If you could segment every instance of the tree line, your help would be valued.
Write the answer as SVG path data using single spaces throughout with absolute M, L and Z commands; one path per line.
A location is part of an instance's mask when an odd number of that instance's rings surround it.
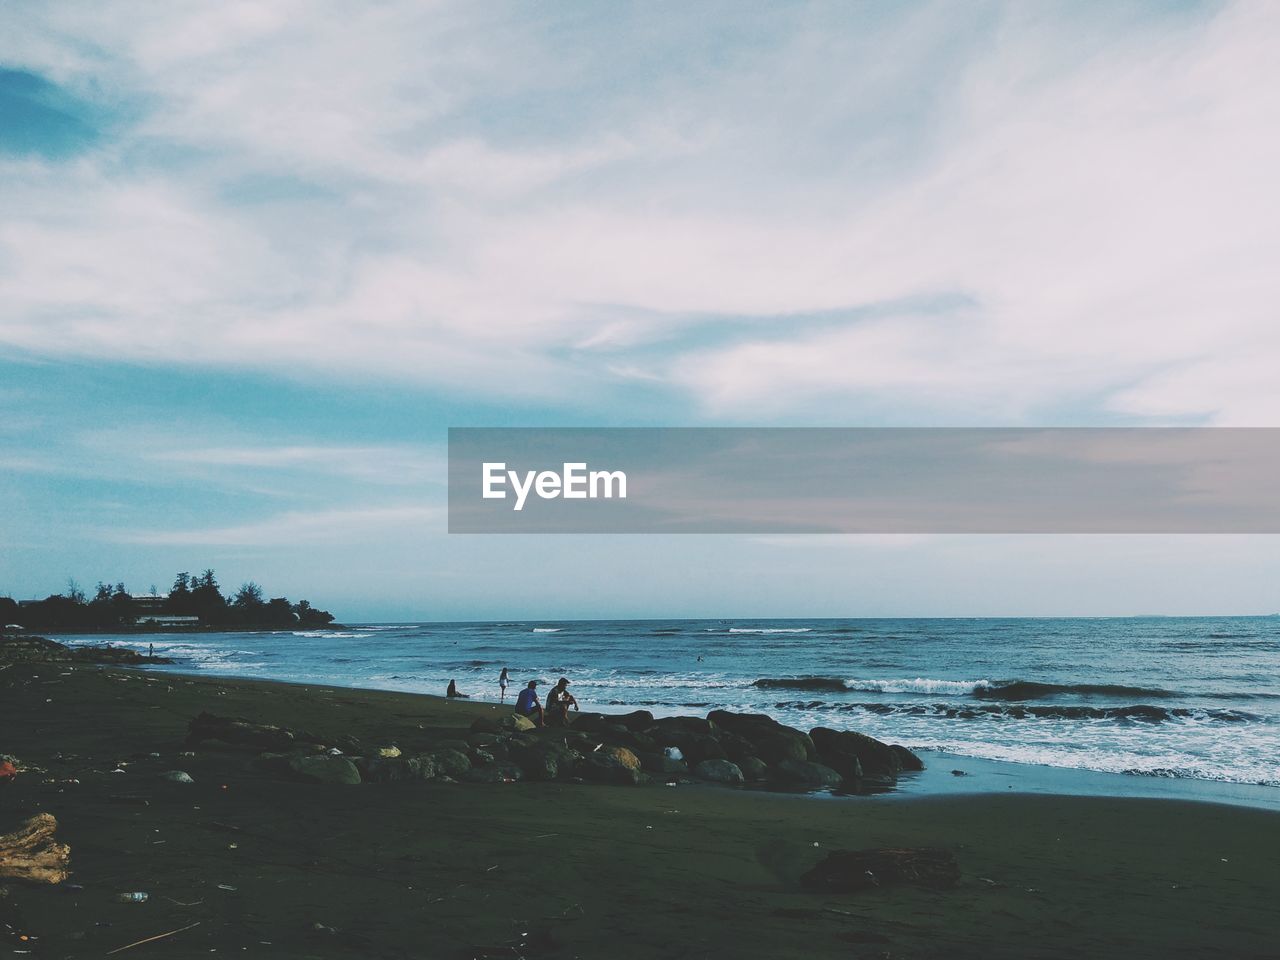
M 153 595 L 132 596 L 122 582 L 114 584 L 99 581 L 91 598 L 74 580 L 69 580 L 66 591 L 36 602 L 19 604 L 11 598 L 0 596 L 0 629 L 7 624 L 18 624 L 29 630 L 54 631 L 96 630 L 130 627 L 150 616 L 198 617 L 200 625 L 217 627 L 256 626 L 268 627 L 297 625 L 309 627 L 323 627 L 335 620 L 332 614 L 314 607 L 306 600 L 291 602 L 285 597 L 266 598 L 261 585 L 251 581 L 245 583 L 231 595 L 224 596 L 212 568 L 197 575 L 183 571 L 177 574 L 167 597 L 157 601 Z

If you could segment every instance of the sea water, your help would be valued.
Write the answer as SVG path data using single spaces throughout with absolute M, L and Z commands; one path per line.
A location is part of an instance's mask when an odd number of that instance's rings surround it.
M 1280 616 L 1215 618 L 770 620 L 694 620 L 367 624 L 337 629 L 109 636 L 105 640 L 176 659 L 169 670 L 443 694 L 449 679 L 475 698 L 497 700 L 500 668 L 509 667 L 514 692 L 532 678 L 546 685 L 565 675 L 584 709 L 613 711 L 644 707 L 659 715 L 702 714 L 716 708 L 767 713 L 788 725 L 857 730 L 882 739 L 953 756 L 1155 777 L 1280 786 Z M 72 643 L 103 643 L 97 636 L 61 638 Z

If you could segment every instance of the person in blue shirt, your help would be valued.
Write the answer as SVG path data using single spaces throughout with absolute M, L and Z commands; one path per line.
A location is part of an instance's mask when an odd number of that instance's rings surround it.
M 544 726 L 543 709 L 536 690 L 538 680 L 530 680 L 525 689 L 520 692 L 516 700 L 515 710 L 517 714 L 524 716 L 533 721 L 538 726 Z

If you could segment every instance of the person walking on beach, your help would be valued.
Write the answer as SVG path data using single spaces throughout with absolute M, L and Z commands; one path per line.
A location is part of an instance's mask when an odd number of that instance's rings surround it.
M 499 679 L 500 693 L 500 702 L 505 702 L 505 698 L 509 681 L 509 673 L 507 667 L 503 667 L 500 673 Z
M 566 677 L 561 677 L 548 695 L 547 705 L 548 723 L 564 726 L 568 726 L 569 722 L 568 716 L 570 707 L 576 710 L 580 709 L 576 700 L 567 690 L 569 682 Z
M 543 708 L 538 698 L 536 688 L 538 684 L 538 680 L 530 680 L 525 689 L 521 691 L 517 698 L 515 707 L 516 713 L 531 720 L 539 727 L 544 726 L 544 715 Z

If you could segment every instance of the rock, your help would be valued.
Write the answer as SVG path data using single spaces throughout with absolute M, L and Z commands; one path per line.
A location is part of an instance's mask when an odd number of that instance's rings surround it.
M 845 779 L 836 770 L 821 764 L 809 761 L 790 759 L 786 759 L 773 766 L 770 771 L 774 780 L 783 784 L 811 789 L 825 788 L 837 786 Z
M 72 647 L 40 636 L 21 634 L 6 634 L 0 631 L 0 662 L 73 662 L 119 664 L 138 664 L 149 663 L 172 664 L 174 660 L 164 657 L 150 658 L 131 649 L 109 646 L 82 646 Z
M 587 754 L 574 767 L 575 774 L 590 782 L 621 785 L 634 785 L 640 782 L 639 762 L 633 767 L 622 761 L 615 755 L 602 750 Z
M 953 769 L 950 774 L 955 777 L 961 777 L 968 776 L 968 773 L 966 771 L 959 769 Z
M 445 778 L 438 770 L 435 757 L 428 754 L 424 754 L 405 760 L 406 779 L 411 780 L 424 781 Z
M 472 768 L 464 774 L 463 779 L 468 782 L 477 783 L 510 783 L 519 781 L 522 777 L 521 768 L 511 763 L 500 762 Z
M 663 753 L 666 758 L 673 760 L 680 761 L 685 760 L 682 751 L 677 747 L 672 746 L 664 749 Z
M 190 784 L 194 783 L 193 778 L 186 772 L 179 770 L 170 770 L 159 775 L 161 779 L 176 783 L 186 784 Z
M 336 757 L 325 755 L 295 755 L 288 758 L 287 764 L 290 771 L 296 778 L 312 782 L 331 784 L 353 785 L 361 783 L 361 776 L 355 764 L 345 757 Z
M 656 719 L 651 726 L 644 731 L 648 735 L 659 745 L 679 745 L 677 741 L 667 737 L 694 734 L 708 737 L 716 733 L 716 727 L 710 720 L 694 717 L 677 716 Z
M 482 767 L 494 763 L 497 759 L 493 753 L 479 748 L 472 748 L 467 754 L 469 759 L 474 767 Z
M 623 765 L 633 770 L 638 770 L 642 767 L 639 758 L 628 748 L 617 746 L 603 746 L 596 755 L 611 757 Z
M 851 731 L 839 731 L 818 727 L 809 732 L 823 762 L 845 774 L 849 778 L 864 775 L 870 777 L 894 777 L 903 769 L 904 759 L 911 756 L 918 765 L 917 769 L 923 769 L 923 764 L 909 751 L 902 747 L 894 748 L 874 738 Z M 860 773 L 851 772 L 855 769 L 855 760 Z
M 572 773 L 575 761 L 579 758 L 578 753 L 562 742 L 550 741 L 542 741 L 534 743 L 514 745 L 510 750 L 510 759 L 520 767 L 526 780 L 547 781 L 566 778 Z
M 717 728 L 744 740 L 754 749 L 741 754 L 757 756 L 768 763 L 774 764 L 786 759 L 803 760 L 817 759 L 817 752 L 811 738 L 802 731 L 782 724 L 764 714 L 742 714 L 721 710 L 711 711 L 708 716 Z M 730 750 L 736 741 L 728 741 L 725 749 Z
M 469 729 L 474 734 L 498 734 L 502 732 L 503 728 L 499 723 L 497 718 L 482 716 L 476 718 L 471 724 Z
M 398 746 L 392 745 L 385 747 L 381 747 L 377 749 L 377 756 L 388 759 L 401 757 L 401 751 Z
M 537 729 L 537 725 L 533 721 L 526 717 L 512 713 L 502 718 L 498 721 L 501 729 L 508 732 L 525 732 Z
M 717 738 L 726 757 L 736 763 L 743 758 L 755 755 L 756 748 L 752 742 L 741 736 L 732 732 L 722 731 Z
M 449 776 L 458 779 L 471 769 L 471 761 L 465 752 L 446 747 L 442 748 L 437 747 L 429 755 L 434 764 L 435 776 Z
M 249 746 L 262 750 L 288 750 L 294 747 L 299 739 L 293 731 L 273 725 L 255 723 L 241 718 L 223 717 L 203 712 L 188 723 L 188 742 L 195 743 L 210 740 L 217 740 L 228 744 Z
M 661 777 L 669 777 L 685 775 L 688 773 L 688 766 L 683 759 L 675 759 L 663 754 L 647 753 L 640 755 L 642 768 L 646 771 Z
M 922 760 L 908 748 L 898 744 L 891 744 L 890 748 L 897 757 L 900 763 L 902 770 L 908 772 L 916 772 L 924 770 L 925 766 Z
M 768 767 L 761 759 L 752 756 L 744 758 L 737 763 L 746 781 L 751 782 L 760 782 L 768 779 Z
M 356 764 L 364 781 L 378 783 L 399 782 L 417 778 L 414 774 L 408 759 L 401 757 L 395 757 L 389 758 L 377 756 L 357 759 Z
M 633 732 L 642 732 L 654 724 L 653 714 L 646 710 L 637 710 L 629 713 L 615 716 L 615 721 Z
M 467 735 L 466 742 L 470 747 L 484 748 L 488 748 L 502 741 L 500 737 L 497 733 L 481 732 L 474 732 Z
M 842 850 L 834 851 L 799 879 L 805 889 L 822 892 L 855 892 L 898 883 L 905 883 L 932 889 L 947 889 L 955 886 L 960 877 L 960 868 L 950 851 L 932 848 L 909 849 L 868 849 L 853 851 Z
M 456 739 L 443 739 L 433 743 L 433 750 L 438 749 L 448 749 L 460 752 L 465 753 L 470 749 L 470 745 L 464 740 Z
M 695 775 L 702 779 L 718 783 L 739 785 L 745 782 L 743 771 L 735 764 L 727 760 L 719 759 L 709 759 L 698 763 L 694 769 Z

